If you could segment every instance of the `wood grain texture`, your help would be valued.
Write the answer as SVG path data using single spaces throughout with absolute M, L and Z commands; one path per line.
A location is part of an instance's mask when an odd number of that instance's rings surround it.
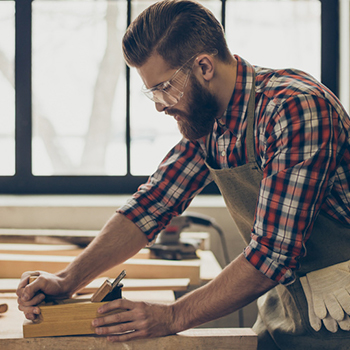
M 97 317 L 101 317 L 125 311 L 117 309 L 105 314 L 101 314 L 97 313 L 97 309 L 106 302 L 93 303 L 89 300 L 73 299 L 60 300 L 58 304 L 52 305 L 46 304 L 40 305 L 41 314 L 39 322 L 35 323 L 26 320 L 23 325 L 23 335 L 25 338 L 32 337 L 39 337 L 58 336 L 73 335 L 94 334 L 95 332 L 91 324 L 92 320 Z
M 145 279 L 152 278 L 189 278 L 191 284 L 200 285 L 200 260 L 182 261 L 175 261 L 155 259 L 134 259 L 132 258 L 123 263 L 112 268 L 104 272 L 101 276 L 115 276 L 119 275 L 120 271 L 126 269 L 128 278 L 141 278 Z M 19 254 L 0 254 L 0 278 L 20 278 L 23 272 L 41 270 L 54 273 L 64 269 L 75 258 L 67 256 L 35 256 Z

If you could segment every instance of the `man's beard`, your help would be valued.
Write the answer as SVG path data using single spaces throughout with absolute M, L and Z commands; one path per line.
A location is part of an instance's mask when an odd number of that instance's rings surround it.
M 194 75 L 190 75 L 190 85 L 191 89 L 188 93 L 189 98 L 187 103 L 189 107 L 189 113 L 183 113 L 180 111 L 177 113 L 172 112 L 171 114 L 177 114 L 182 118 L 178 122 L 179 129 L 183 136 L 191 141 L 196 140 L 209 134 L 212 130 L 213 125 L 219 110 L 218 100 L 211 93 L 201 86 Z

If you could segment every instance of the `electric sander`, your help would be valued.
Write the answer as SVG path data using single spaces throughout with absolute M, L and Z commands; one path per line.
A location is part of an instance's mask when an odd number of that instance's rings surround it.
M 157 258 L 172 260 L 193 259 L 198 258 L 196 251 L 200 245 L 200 241 L 195 239 L 185 239 L 181 237 L 181 232 L 192 225 L 212 226 L 213 219 L 206 216 L 190 212 L 192 213 L 186 213 L 180 216 L 173 218 L 167 226 L 167 227 L 160 232 L 154 244 L 149 248 Z

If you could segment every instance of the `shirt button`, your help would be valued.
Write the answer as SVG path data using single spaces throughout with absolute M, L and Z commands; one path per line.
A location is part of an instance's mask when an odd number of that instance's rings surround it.
M 225 157 L 226 155 L 226 151 L 222 151 L 221 154 L 222 157 Z

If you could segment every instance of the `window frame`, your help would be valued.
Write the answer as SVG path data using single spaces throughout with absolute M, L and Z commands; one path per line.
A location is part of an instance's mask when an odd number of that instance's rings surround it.
M 130 171 L 130 144 L 131 140 L 130 125 L 130 69 L 126 68 L 126 124 L 127 174 L 123 176 L 36 176 L 32 174 L 32 111 L 31 102 L 32 98 L 31 87 L 32 83 L 31 60 L 32 34 L 32 18 L 31 5 L 33 0 L 10 0 L 15 2 L 15 144 L 15 176 L 0 176 L 0 194 L 129 194 L 135 192 L 139 185 L 147 181 L 148 176 L 133 176 Z M 327 86 L 337 95 L 339 87 L 339 2 L 332 0 L 319 0 L 321 4 L 321 82 Z M 226 6 L 226 0 L 221 0 L 221 9 L 222 23 L 225 28 Z M 203 194 L 218 194 L 217 187 L 213 184 L 204 189 Z M 129 26 L 131 19 L 131 0 L 126 0 L 127 4 L 127 23 Z

